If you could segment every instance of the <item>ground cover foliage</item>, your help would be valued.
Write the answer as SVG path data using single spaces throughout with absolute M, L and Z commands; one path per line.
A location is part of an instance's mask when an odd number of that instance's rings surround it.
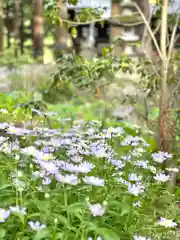
M 30 101 L 28 95 L 16 93 L 8 96 L 2 95 L 1 108 L 0 112 L 1 116 L 0 159 L 0 172 L 1 176 L 0 187 L 0 239 L 82 239 L 126 240 L 161 239 L 179 239 L 179 211 L 178 204 L 180 193 L 178 185 L 174 194 L 170 194 L 165 187 L 170 178 L 170 173 L 178 170 L 177 168 L 167 169 L 166 174 L 162 169 L 162 163 L 167 159 L 173 159 L 172 155 L 168 153 L 156 152 L 149 134 L 143 135 L 139 126 L 128 127 L 125 123 L 117 123 L 111 126 L 102 123 L 95 119 L 88 121 L 65 117 L 55 112 L 49 112 L 44 105 L 36 101 Z

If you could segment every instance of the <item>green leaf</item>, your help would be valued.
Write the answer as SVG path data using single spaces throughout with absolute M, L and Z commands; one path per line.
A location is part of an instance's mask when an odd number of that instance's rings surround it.
M 4 228 L 0 228 L 0 239 L 3 239 L 5 235 L 6 231 Z
M 78 212 L 82 212 L 82 209 L 84 209 L 84 203 L 73 203 L 75 204 L 71 204 L 66 207 L 66 211 L 68 211 L 70 213 Z
M 35 236 L 34 239 L 35 240 L 40 240 L 50 236 L 50 234 L 49 230 L 45 229 L 38 231 Z
M 63 224 L 65 225 L 63 226 L 68 226 L 68 219 L 62 215 L 60 214 L 58 216 L 58 220 Z
M 17 218 L 18 216 L 22 224 L 24 224 L 24 217 L 23 213 L 19 212 L 13 212 L 13 215 L 17 216 Z
M 73 38 L 77 38 L 77 33 L 78 35 L 77 30 L 74 26 L 71 30 L 71 34 Z
M 100 228 L 96 230 L 99 232 L 98 233 L 102 236 L 104 240 L 120 240 L 120 237 L 116 234 L 118 233 L 115 233 L 112 229 L 104 228 Z
M 149 115 L 149 120 L 154 120 L 158 118 L 156 117 L 160 117 L 159 116 L 160 111 L 159 108 L 156 107 L 154 108 L 153 108 Z

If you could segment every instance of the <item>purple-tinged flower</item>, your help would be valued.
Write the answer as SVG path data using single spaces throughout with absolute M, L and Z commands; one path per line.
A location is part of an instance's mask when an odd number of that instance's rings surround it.
M 40 224 L 40 222 L 36 221 L 37 222 L 29 221 L 28 223 L 32 230 L 36 231 L 41 230 L 47 227 L 46 226 L 45 224 Z
M 103 216 L 105 212 L 106 209 L 104 205 L 102 204 L 96 203 L 98 204 L 92 204 L 88 203 L 88 207 L 91 213 L 94 217 L 99 216 Z
M 45 177 L 42 182 L 43 185 L 49 185 L 51 183 L 51 179 L 47 177 Z
M 130 184 L 129 182 L 128 189 L 129 193 L 135 196 L 139 196 L 140 194 L 144 192 L 145 187 L 143 185 L 139 184 Z
M 0 222 L 5 222 L 5 220 L 10 216 L 10 212 L 11 211 L 0 208 Z
M 104 186 L 104 179 L 100 179 L 96 177 L 92 176 L 87 176 L 83 178 L 84 183 L 91 185 L 98 186 Z
M 22 208 L 19 206 L 11 207 L 13 206 L 9 207 L 10 211 L 12 212 L 23 213 L 21 214 L 26 215 L 27 214 L 26 209 L 27 208 Z
M 83 159 L 84 158 L 78 155 L 74 155 L 73 157 L 72 155 L 70 160 L 75 163 L 79 163 L 82 162 Z
M 110 162 L 111 160 L 112 165 L 116 166 L 119 170 L 120 169 L 124 167 L 125 165 L 125 163 L 124 163 L 120 160 L 111 159 Z
M 158 173 L 154 178 L 156 181 L 161 182 L 167 182 L 170 178 L 170 176 L 163 173 Z
M 128 161 L 131 160 L 132 156 L 130 155 L 125 155 L 127 156 L 123 156 L 120 158 L 124 161 Z
M 103 158 L 108 156 L 107 153 L 107 149 L 103 146 L 97 146 L 95 145 L 91 147 L 92 154 L 99 158 Z
M 123 128 L 119 127 L 115 128 L 111 127 L 102 131 L 105 133 L 106 133 L 106 137 L 108 138 L 115 137 L 122 135 L 124 132 Z
M 64 183 L 62 184 L 76 185 L 80 182 L 79 181 L 77 176 L 73 174 L 69 175 L 65 175 L 57 174 L 56 173 L 55 178 L 58 182 Z
M 141 168 L 148 169 L 148 165 L 147 161 L 137 161 L 135 164 L 136 166 Z
M 44 161 L 38 161 L 38 162 L 42 169 L 44 169 L 47 173 L 52 174 L 56 174 L 59 170 L 57 166 L 53 162 L 47 161 L 48 162 Z
M 83 162 L 85 163 L 82 163 L 78 165 L 74 165 L 69 163 L 65 163 L 61 168 L 62 169 L 65 171 L 79 173 L 87 173 L 91 171 L 95 166 L 92 164 L 88 162 Z
M 53 154 L 51 153 L 47 153 L 39 151 L 37 151 L 35 156 L 38 160 L 47 161 L 55 159 L 54 158 Z
M 5 129 L 9 127 L 9 124 L 7 123 L 0 123 L 0 129 Z
M 152 157 L 155 162 L 162 163 L 166 160 L 170 158 L 172 158 L 172 154 L 166 153 L 168 152 L 163 152 L 159 151 L 158 153 L 154 153 L 153 152 Z
M 141 181 L 142 180 L 142 176 L 138 176 L 138 175 L 134 173 L 130 173 L 132 174 L 129 174 L 129 181 Z
M 7 129 L 7 133 L 10 134 L 12 134 L 18 136 L 23 136 L 31 133 L 32 131 L 27 129 L 19 128 L 13 126 L 9 126 Z

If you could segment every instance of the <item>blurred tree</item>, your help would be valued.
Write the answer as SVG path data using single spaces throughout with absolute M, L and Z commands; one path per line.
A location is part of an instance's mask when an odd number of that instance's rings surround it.
M 14 5 L 14 33 L 15 47 L 14 51 L 15 57 L 19 57 L 18 56 L 19 40 L 20 34 L 19 35 L 20 31 L 21 20 L 20 17 L 20 8 L 21 0 L 15 0 Z
M 62 20 L 59 20 L 56 29 L 56 38 L 55 51 L 57 58 L 60 53 L 61 55 L 62 50 L 66 50 L 72 47 L 72 42 L 68 32 L 67 26 L 63 25 L 65 24 L 60 21 Z M 68 19 L 67 1 L 61 0 L 56 0 L 57 10 L 58 8 L 60 19 Z
M 44 42 L 43 44 L 44 38 L 44 21 L 42 16 L 43 8 L 43 0 L 35 0 L 35 7 L 34 5 L 35 10 L 34 21 L 33 38 L 33 56 L 36 58 L 43 57 L 43 48 Z
M 3 50 L 3 0 L 0 0 L 0 54 L 2 54 Z

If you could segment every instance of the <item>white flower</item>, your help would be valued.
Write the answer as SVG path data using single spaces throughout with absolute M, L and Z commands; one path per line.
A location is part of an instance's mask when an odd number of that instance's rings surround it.
M 38 151 L 34 146 L 29 146 L 29 147 L 21 149 L 21 153 L 28 155 L 35 156 L 36 156 L 36 155 Z
M 142 176 L 138 176 L 138 175 L 134 173 L 130 173 L 132 174 L 129 174 L 129 181 L 141 181 L 142 180 Z
M 104 186 L 104 179 L 100 179 L 96 177 L 92 176 L 87 176 L 83 178 L 84 183 L 96 186 Z
M 85 162 L 78 165 L 75 165 L 67 163 L 64 164 L 61 168 L 65 171 L 79 173 L 87 173 L 91 171 L 94 167 L 94 165 L 88 162 Z
M 123 168 L 125 165 L 125 163 L 124 163 L 120 160 L 111 159 L 110 161 L 112 164 L 113 165 L 117 167 L 119 169 Z
M 142 193 L 144 192 L 145 187 L 143 185 L 139 184 L 130 184 L 129 182 L 128 187 L 128 189 L 129 193 L 134 194 L 132 195 L 138 196 Z
M 73 155 L 75 156 L 71 156 L 71 161 L 75 163 L 79 163 L 82 162 L 83 158 L 82 157 L 78 155 Z
M 158 225 L 163 226 L 167 228 L 170 227 L 171 228 L 172 227 L 176 227 L 177 225 L 178 224 L 172 221 L 174 220 L 168 219 L 161 217 L 159 221 L 158 220 Z
M 105 151 L 107 151 L 105 147 L 101 146 L 99 147 L 93 146 L 91 150 L 92 150 L 92 152 L 96 157 L 100 158 L 107 157 L 107 152 Z
M 5 109 L 0 109 L 0 112 L 6 114 L 9 112 Z
M 5 222 L 5 220 L 10 216 L 10 212 L 11 211 L 0 208 L 0 222 Z
M 38 162 L 41 167 L 42 168 L 47 172 L 53 174 L 57 173 L 59 169 L 58 168 L 53 162 L 47 161 L 49 162 L 43 161 L 38 161 Z
M 169 176 L 163 173 L 159 173 L 153 178 L 156 180 L 160 182 L 166 182 L 171 178 Z
M 167 159 L 172 158 L 172 154 L 166 153 L 168 152 L 163 152 L 159 151 L 158 153 L 154 153 L 153 152 L 152 157 L 156 163 L 157 162 L 162 163 L 163 162 Z
M 70 175 L 66 175 L 56 174 L 55 177 L 55 179 L 59 182 L 72 185 L 76 185 L 80 182 L 79 181 L 77 176 L 72 174 Z
M 138 167 L 146 169 L 148 169 L 148 165 L 147 161 L 137 161 L 135 165 Z
M 99 216 L 103 216 L 105 212 L 106 208 L 105 210 L 105 206 L 98 203 L 96 204 L 91 204 L 89 203 L 88 205 L 89 209 L 94 217 Z
M 40 224 L 40 222 L 36 221 L 37 222 L 29 221 L 28 223 L 29 225 L 32 229 L 33 230 L 37 231 L 42 229 L 46 228 L 46 225 L 44 224 Z
M 159 163 L 163 163 L 166 159 L 172 158 L 172 154 L 171 154 L 164 152 L 159 151 L 158 153 L 154 153 L 153 152 L 152 157 L 154 160 L 155 161 Z
M 134 240 L 152 240 L 148 237 L 140 236 L 134 236 L 134 238 L 133 236 Z
M 141 207 L 141 202 L 139 200 L 138 202 L 134 202 L 132 205 L 135 207 Z
M 20 206 L 16 206 L 14 207 L 9 207 L 9 208 L 11 212 L 15 212 L 22 213 L 24 215 L 28 214 L 26 212 L 26 208 L 21 208 Z

